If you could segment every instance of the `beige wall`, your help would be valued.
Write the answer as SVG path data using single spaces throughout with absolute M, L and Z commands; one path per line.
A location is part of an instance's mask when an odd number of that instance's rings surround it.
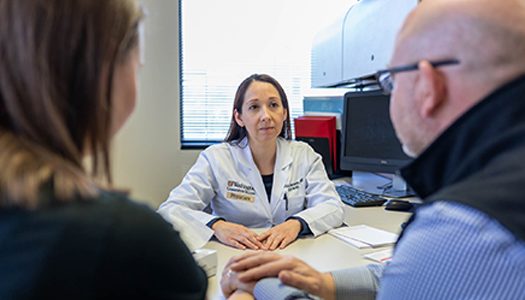
M 151 207 L 155 209 L 166 199 L 171 189 L 180 183 L 184 175 L 196 160 L 199 151 L 180 151 L 179 76 L 178 16 L 178 1 L 172 0 L 139 0 L 148 12 L 145 21 L 145 64 L 140 75 L 140 87 L 138 103 L 133 115 L 118 134 L 113 144 L 113 178 L 117 188 L 130 188 L 132 197 L 138 201 L 146 203 Z

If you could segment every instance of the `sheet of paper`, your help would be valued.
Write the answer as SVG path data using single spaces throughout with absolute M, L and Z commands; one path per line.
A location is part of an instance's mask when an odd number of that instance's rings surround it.
M 369 245 L 373 247 L 376 247 L 394 244 L 397 241 L 398 235 L 382 230 L 364 225 L 357 225 L 359 226 L 342 227 L 335 229 L 330 230 L 329 233 L 333 235 L 335 234 L 361 242 Z
M 387 249 L 369 253 L 362 255 L 366 258 L 374 261 L 383 263 L 391 259 L 392 257 L 393 252 L 393 248 L 389 248 L 391 249 Z

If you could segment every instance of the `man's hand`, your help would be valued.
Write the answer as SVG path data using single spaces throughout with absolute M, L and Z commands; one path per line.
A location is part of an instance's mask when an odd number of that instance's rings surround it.
M 259 235 L 257 238 L 259 241 L 263 242 L 267 249 L 272 251 L 279 247 L 279 249 L 283 249 L 295 240 L 301 230 L 301 221 L 294 219 L 290 219 L 285 222 L 271 228 L 267 231 Z
M 247 247 L 254 250 L 262 249 L 266 250 L 268 248 L 260 242 L 257 238 L 257 234 L 245 227 L 241 225 L 224 221 L 223 220 L 219 220 L 212 225 L 212 228 L 215 232 L 215 236 L 223 243 L 230 246 L 240 249 L 245 250 Z
M 262 253 L 259 252 L 255 253 L 250 253 L 230 259 L 231 269 L 235 272 L 240 272 L 238 275 L 238 281 L 247 283 L 254 282 L 267 277 L 278 277 L 282 283 L 302 290 L 325 299 L 335 299 L 335 288 L 333 279 L 331 273 L 321 273 L 317 271 L 304 262 L 292 256 L 282 256 L 275 253 L 264 252 Z

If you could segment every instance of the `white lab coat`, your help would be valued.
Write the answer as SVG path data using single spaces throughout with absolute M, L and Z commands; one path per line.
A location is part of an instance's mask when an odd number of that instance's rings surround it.
M 312 233 L 316 236 L 342 224 L 344 216 L 343 205 L 332 182 L 328 178 L 320 156 L 306 143 L 286 140 L 278 137 L 271 201 L 269 202 L 260 173 L 252 157 L 251 150 L 245 138 L 238 146 L 225 143 L 211 146 L 202 152 L 179 186 L 172 190 L 167 201 L 160 206 L 158 212 L 169 222 L 186 222 L 170 216 L 174 210 L 184 209 L 204 226 L 194 230 L 203 231 L 210 230 L 204 225 L 218 216 L 229 222 L 233 222 L 252 228 L 267 228 L 281 223 L 291 216 L 300 217 L 307 223 Z M 213 211 L 211 215 L 203 211 L 210 204 Z

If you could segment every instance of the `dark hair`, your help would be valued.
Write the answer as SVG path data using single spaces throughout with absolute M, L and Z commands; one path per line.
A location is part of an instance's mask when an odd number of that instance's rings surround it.
M 292 138 L 290 121 L 290 111 L 287 97 L 285 92 L 281 85 L 271 76 L 264 74 L 253 74 L 244 80 L 239 86 L 236 92 L 235 97 L 230 125 L 227 136 L 224 141 L 233 144 L 237 144 L 248 135 L 246 128 L 239 126 L 235 120 L 234 112 L 236 109 L 239 114 L 242 114 L 242 107 L 244 103 L 246 92 L 252 82 L 257 81 L 262 82 L 266 82 L 274 86 L 277 90 L 280 96 L 284 110 L 286 108 L 287 117 L 284 121 L 282 129 L 279 136 L 289 140 Z
M 0 207 L 13 205 L 31 207 L 38 205 L 38 195 L 45 184 L 53 184 L 55 196 L 63 201 L 77 194 L 94 197 L 99 189 L 87 175 L 82 161 L 86 150 L 92 155 L 91 172 L 93 176 L 99 175 L 99 167 L 103 168 L 106 179 L 111 184 L 109 148 L 112 106 L 111 95 L 114 68 L 128 59 L 130 52 L 138 46 L 138 24 L 143 15 L 134 0 L 0 0 Z

